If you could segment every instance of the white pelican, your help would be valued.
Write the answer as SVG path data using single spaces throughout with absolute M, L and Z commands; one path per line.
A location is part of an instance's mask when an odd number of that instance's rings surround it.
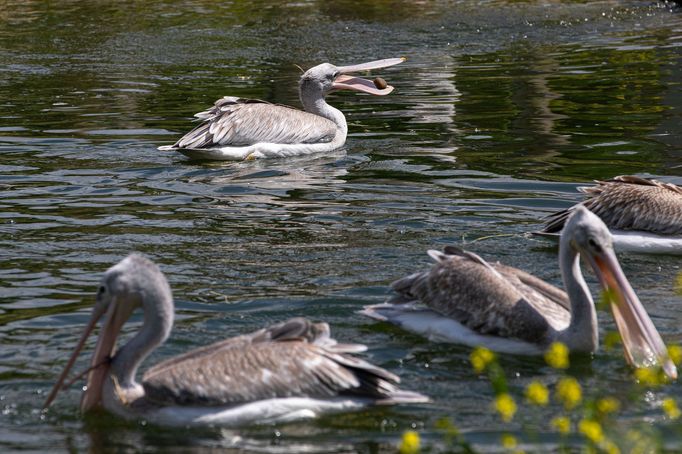
M 349 89 L 376 95 L 387 95 L 394 89 L 379 78 L 371 81 L 347 74 L 392 66 L 404 62 L 405 58 L 391 58 L 356 65 L 339 67 L 326 63 L 311 68 L 302 75 L 299 85 L 300 99 L 305 111 L 288 106 L 272 104 L 264 101 L 231 97 L 220 98 L 211 109 L 195 114 L 203 122 L 171 146 L 161 146 L 159 150 L 177 150 L 192 159 L 236 160 L 302 155 L 330 151 L 341 147 L 345 143 L 348 127 L 343 113 L 326 103 L 325 96 L 335 90 Z
M 611 230 L 616 250 L 637 252 L 654 253 L 682 254 L 682 187 L 669 183 L 665 183 L 633 176 L 619 176 L 607 181 L 596 181 L 597 186 L 577 188 L 589 196 L 582 204 L 599 216 Z M 570 208 L 550 215 L 541 235 L 555 234 L 560 232 L 569 215 Z
M 373 404 L 386 404 L 429 401 L 424 395 L 398 389 L 398 376 L 349 354 L 365 350 L 365 345 L 339 344 L 331 337 L 328 325 L 297 318 L 194 350 L 162 362 L 146 371 L 140 384 L 136 379 L 137 369 L 144 359 L 169 336 L 173 323 L 174 307 L 170 286 L 159 268 L 147 258 L 132 254 L 106 271 L 102 279 L 91 318 L 73 353 L 43 406 L 47 408 L 56 396 L 87 338 L 101 317 L 107 314 L 88 371 L 87 387 L 82 396 L 81 409 L 87 411 L 99 406 L 128 419 L 143 419 L 155 424 L 171 426 L 239 426 L 256 423 L 273 423 L 313 417 L 322 413 L 350 410 Z M 117 336 L 122 326 L 135 310 L 141 306 L 144 316 L 142 327 L 133 338 L 114 353 Z
M 449 246 L 444 252 L 428 251 L 437 263 L 428 271 L 416 273 L 394 282 L 391 286 L 399 295 L 387 303 L 365 307 L 363 313 L 376 319 L 391 322 L 435 340 L 460 343 L 472 346 L 482 345 L 500 352 L 523 354 L 540 354 L 554 341 L 564 342 L 572 352 L 595 352 L 598 347 L 598 331 L 596 311 L 590 292 L 580 270 L 580 256 L 584 257 L 594 270 L 602 286 L 611 296 L 611 306 L 628 362 L 639 367 L 660 364 L 669 377 L 677 378 L 676 368 L 669 357 L 664 343 L 623 273 L 613 250 L 611 236 L 603 221 L 580 204 L 572 211 L 560 239 L 559 262 L 566 292 L 518 269 L 496 263 L 492 265 L 477 255 Z

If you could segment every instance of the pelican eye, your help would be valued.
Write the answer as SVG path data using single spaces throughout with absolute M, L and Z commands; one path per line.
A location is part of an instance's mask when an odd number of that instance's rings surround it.
M 601 252 L 602 250 L 602 248 L 600 244 L 592 238 L 589 238 L 588 240 L 588 244 L 593 250 L 597 252 Z
M 101 285 L 98 289 L 97 295 L 99 296 L 105 293 L 106 291 L 106 287 L 103 285 Z

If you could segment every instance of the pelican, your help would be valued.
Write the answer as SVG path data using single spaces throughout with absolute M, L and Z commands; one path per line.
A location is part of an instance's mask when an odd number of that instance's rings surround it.
M 589 197 L 581 203 L 599 216 L 612 231 L 615 248 L 620 251 L 655 253 L 682 254 L 682 187 L 669 183 L 632 176 L 619 176 L 609 180 L 596 182 L 597 186 L 577 188 Z M 561 231 L 569 215 L 570 208 L 550 215 L 541 235 L 556 234 Z
M 669 377 L 676 378 L 677 372 L 664 343 L 623 273 L 613 250 L 610 233 L 602 221 L 587 209 L 579 205 L 572 210 L 560 238 L 559 262 L 566 292 L 518 269 L 497 263 L 491 264 L 475 254 L 453 247 L 446 247 L 444 252 L 428 251 L 436 263 L 430 271 L 416 273 L 394 282 L 392 287 L 398 296 L 387 303 L 366 307 L 362 313 L 376 319 L 391 322 L 435 340 L 460 343 L 472 346 L 482 345 L 499 352 L 519 354 L 541 354 L 553 341 L 561 341 L 573 352 L 595 352 L 599 343 L 596 309 L 580 268 L 580 255 L 590 264 L 610 299 L 612 311 L 621 336 L 627 361 L 638 367 L 660 365 Z
M 226 96 L 215 102 L 214 107 L 194 115 L 203 122 L 170 146 L 160 146 L 159 151 L 176 150 L 193 159 L 236 160 L 295 156 L 330 151 L 341 147 L 345 143 L 348 127 L 342 112 L 326 103 L 325 96 L 334 91 L 348 89 L 375 95 L 388 95 L 394 88 L 378 77 L 374 82 L 358 77 L 353 77 L 348 74 L 393 66 L 403 62 L 406 58 L 390 58 L 356 65 L 339 67 L 326 63 L 311 68 L 302 75 L 299 85 L 299 96 L 305 112 L 289 106 L 272 104 L 264 101 Z
M 81 410 L 85 412 L 99 406 L 126 419 L 142 419 L 155 424 L 169 426 L 240 426 L 257 423 L 274 423 L 314 417 L 321 413 L 351 410 L 374 404 L 389 404 L 428 401 L 424 395 L 398 389 L 399 377 L 350 354 L 366 350 L 363 344 L 338 344 L 331 336 L 327 323 L 314 323 L 302 318 L 296 318 L 247 334 L 227 339 L 166 360 L 147 370 L 140 384 L 135 380 L 138 367 L 150 353 L 167 339 L 172 328 L 174 308 L 170 285 L 154 262 L 134 253 L 107 270 L 102 278 L 90 320 L 66 366 L 44 404 L 46 409 L 55 398 L 90 333 L 102 316 L 106 316 L 96 345 L 81 402 Z M 141 308 L 144 316 L 142 327 L 132 339 L 115 352 L 116 338 L 124 323 L 137 308 Z

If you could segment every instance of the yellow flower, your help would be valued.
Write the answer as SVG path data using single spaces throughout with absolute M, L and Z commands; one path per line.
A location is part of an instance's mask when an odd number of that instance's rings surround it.
M 569 417 L 564 416 L 560 416 L 552 419 L 551 422 L 551 426 L 555 428 L 563 435 L 565 435 L 569 433 L 571 429 L 571 425 Z
M 596 405 L 597 410 L 600 414 L 605 415 L 616 412 L 620 409 L 620 404 L 619 400 L 613 397 L 606 397 L 597 400 Z
M 517 440 L 513 435 L 509 434 L 504 434 L 501 438 L 501 443 L 504 448 L 509 450 L 513 449 L 517 446 L 518 442 Z
M 601 425 L 596 421 L 587 419 L 583 419 L 578 423 L 578 428 L 579 432 L 583 434 L 588 439 L 595 443 L 599 443 L 604 440 L 604 437 Z
M 549 391 L 545 385 L 538 381 L 532 381 L 526 388 L 525 393 L 527 400 L 531 403 L 536 405 L 543 406 L 547 405 L 549 400 Z
M 495 354 L 490 350 L 484 347 L 476 347 L 470 355 L 470 361 L 476 373 L 482 373 L 495 359 Z
M 669 346 L 668 347 L 668 353 L 671 359 L 675 364 L 679 366 L 682 362 L 682 348 L 678 345 L 671 345 Z
M 517 410 L 516 404 L 512 396 L 507 393 L 500 393 L 496 398 L 494 404 L 495 409 L 500 415 L 504 422 L 508 422 L 512 420 Z
M 682 414 L 676 402 L 673 398 L 665 398 L 662 403 L 662 407 L 667 416 L 671 419 L 678 419 Z
M 565 369 L 569 367 L 569 351 L 566 345 L 560 342 L 553 342 L 545 353 L 544 357 L 547 364 L 556 369 Z
M 407 431 L 403 433 L 400 445 L 399 446 L 399 454 L 417 454 L 420 450 L 420 438 L 419 434 L 415 431 Z
M 572 409 L 582 400 L 582 391 L 580 385 L 574 377 L 563 377 L 558 383 L 556 387 L 556 395 L 558 400 L 563 404 L 566 409 Z
M 635 377 L 639 383 L 645 386 L 654 387 L 659 386 L 665 382 L 665 377 L 660 369 L 652 367 L 647 368 L 637 368 L 635 371 Z

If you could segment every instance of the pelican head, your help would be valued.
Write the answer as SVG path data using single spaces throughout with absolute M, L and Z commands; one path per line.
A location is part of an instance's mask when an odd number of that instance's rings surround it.
M 302 97 L 323 97 L 333 91 L 345 89 L 353 90 L 379 96 L 386 95 L 392 92 L 394 88 L 388 84 L 383 88 L 377 87 L 374 82 L 363 78 L 350 76 L 348 74 L 382 68 L 392 66 L 403 62 L 406 58 L 391 58 L 355 65 L 338 67 L 329 63 L 324 63 L 311 68 L 302 75 L 300 81 L 300 89 Z
M 154 339 L 138 347 L 138 353 L 148 354 L 149 347 L 153 347 L 164 341 L 171 332 L 174 309 L 171 290 L 165 277 L 156 264 L 142 256 L 136 254 L 132 254 L 104 272 L 96 296 L 96 302 L 89 321 L 66 366 L 43 406 L 47 408 L 55 398 L 87 339 L 101 317 L 106 315 L 90 364 L 86 388 L 82 395 L 81 410 L 88 411 L 99 405 L 102 398 L 102 389 L 105 381 L 111 373 L 121 379 L 122 375 L 117 373 L 117 361 L 120 352 L 115 352 L 116 340 L 123 325 L 137 308 L 154 306 L 153 310 L 145 311 L 145 325 L 149 324 Z M 136 370 L 127 370 L 133 381 Z M 125 368 L 129 364 L 122 364 L 121 369 Z
M 571 247 L 584 255 L 589 256 L 600 254 L 605 250 L 613 251 L 613 244 L 612 237 L 608 229 L 601 219 L 582 205 L 577 205 L 573 210 L 573 212 L 568 222 L 570 222 L 569 234 L 565 236 L 564 241 L 568 241 Z
M 561 238 L 561 248 L 570 247 L 584 257 L 594 271 L 609 301 L 623 344 L 625 355 L 629 363 L 639 367 L 649 367 L 655 365 L 661 365 L 666 374 L 674 380 L 677 376 L 676 368 L 668 354 L 666 346 L 624 274 L 615 255 L 611 234 L 601 219 L 582 205 L 577 205 L 568 219 Z

